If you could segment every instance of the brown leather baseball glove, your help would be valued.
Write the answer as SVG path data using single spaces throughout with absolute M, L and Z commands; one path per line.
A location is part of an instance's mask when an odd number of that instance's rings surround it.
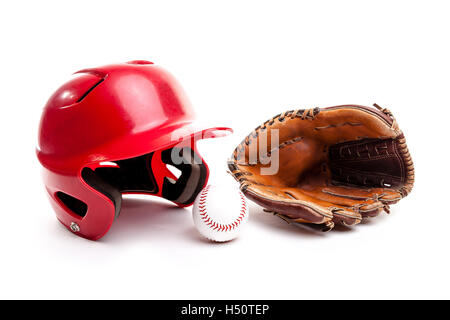
M 354 105 L 343 105 L 334 107 L 287 111 L 276 116 L 259 126 L 238 145 L 229 161 L 230 172 L 240 184 L 241 191 L 250 199 L 289 222 L 302 223 L 322 224 L 324 231 L 331 230 L 335 224 L 352 225 L 359 223 L 363 218 L 376 216 L 383 210 L 389 213 L 389 205 L 397 202 L 411 191 L 414 181 L 414 167 L 403 134 L 390 111 L 373 105 L 377 108 Z

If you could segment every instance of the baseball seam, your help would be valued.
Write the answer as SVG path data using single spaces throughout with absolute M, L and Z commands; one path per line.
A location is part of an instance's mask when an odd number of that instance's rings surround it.
M 221 224 L 215 221 L 209 216 L 206 208 L 206 204 L 207 196 L 210 186 L 209 185 L 203 189 L 200 195 L 199 202 L 199 208 L 200 216 L 206 226 L 215 231 L 224 232 L 230 231 L 238 227 L 242 221 L 245 216 L 247 209 L 246 203 L 244 197 L 240 191 L 239 193 L 241 200 L 241 207 L 239 216 L 232 223 L 226 224 Z

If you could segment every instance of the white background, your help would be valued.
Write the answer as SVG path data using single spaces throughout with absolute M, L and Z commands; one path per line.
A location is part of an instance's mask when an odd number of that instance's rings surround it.
M 450 68 L 450 7 L 447 1 L 166 1 L 41 1 L 2 1 L 0 5 L 0 37 L 1 143 L 0 298 L 247 298 L 262 299 L 341 298 L 450 298 L 449 254 L 448 151 Z M 174 209 L 170 204 L 147 197 L 126 200 L 120 217 L 103 240 L 92 242 L 74 236 L 58 223 L 45 195 L 35 150 L 39 117 L 46 100 L 71 74 L 79 69 L 135 59 L 148 59 L 170 70 L 184 86 L 200 117 L 211 120 L 217 125 L 232 125 L 236 133 L 229 138 L 200 142 L 200 148 L 212 170 L 211 183 L 221 184 L 228 180 L 225 162 L 237 143 L 255 127 L 277 113 L 297 107 L 321 107 L 349 103 L 369 105 L 375 102 L 392 110 L 405 134 L 416 168 L 416 184 L 411 195 L 393 207 L 391 215 L 385 215 L 347 230 L 340 229 L 324 234 L 292 227 L 253 204 L 247 230 L 238 240 L 224 244 L 213 244 L 202 240 L 194 229 L 190 209 Z

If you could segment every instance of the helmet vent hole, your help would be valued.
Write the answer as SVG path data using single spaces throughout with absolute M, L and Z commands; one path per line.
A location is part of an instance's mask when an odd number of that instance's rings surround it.
M 152 64 L 154 63 L 146 60 L 135 60 L 127 62 L 127 64 L 142 65 L 147 65 Z
M 83 218 L 86 215 L 87 211 L 87 204 L 65 193 L 61 192 L 57 192 L 56 195 L 57 197 L 64 206 L 75 214 Z
M 103 79 L 102 79 L 95 84 L 82 95 L 76 102 L 77 103 L 81 102 L 86 96 L 90 93 L 99 85 L 105 80 Z
M 166 165 L 167 169 L 178 179 L 181 175 L 181 170 L 180 170 L 174 166 L 167 164 Z

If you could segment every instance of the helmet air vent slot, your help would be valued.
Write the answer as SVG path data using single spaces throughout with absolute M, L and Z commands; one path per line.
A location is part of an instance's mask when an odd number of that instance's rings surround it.
M 64 206 L 65 206 L 71 211 L 78 216 L 82 218 L 86 215 L 88 206 L 87 205 L 87 204 L 82 201 L 75 198 L 65 193 L 59 191 L 59 192 L 56 193 L 56 196 Z

